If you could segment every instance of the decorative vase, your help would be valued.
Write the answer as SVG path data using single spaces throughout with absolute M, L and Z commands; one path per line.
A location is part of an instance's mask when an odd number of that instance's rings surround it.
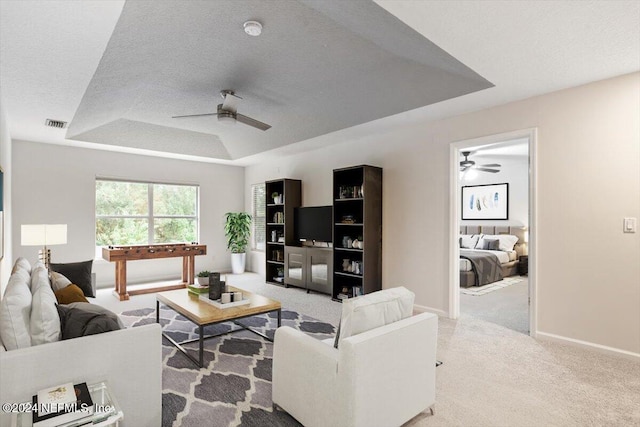
M 273 200 L 274 204 L 278 204 L 279 197 L 274 197 Z
M 343 271 L 348 271 L 348 269 L 350 265 L 350 260 L 348 259 L 343 259 L 343 262 L 342 267 Z
M 353 246 L 353 242 L 351 238 L 348 238 L 347 243 L 347 248 L 352 248 Z
M 359 249 L 360 248 L 358 239 L 354 239 L 352 243 L 352 247 L 356 249 Z
M 342 240 L 342 244 L 343 248 L 347 248 L 348 246 L 348 242 L 349 238 L 348 236 L 344 236 Z
M 201 286 L 205 286 L 209 284 L 209 276 L 204 276 L 206 277 L 197 277 L 198 284 Z
M 245 269 L 246 255 L 245 253 L 232 253 L 231 255 L 232 273 L 235 274 L 240 274 L 244 273 Z

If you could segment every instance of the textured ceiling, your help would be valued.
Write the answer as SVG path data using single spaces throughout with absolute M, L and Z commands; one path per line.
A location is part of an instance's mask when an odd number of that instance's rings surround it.
M 99 65 L 85 93 L 66 134 L 69 139 L 222 159 L 236 159 L 491 87 L 490 83 L 370 0 L 355 0 L 336 2 L 303 0 L 281 2 L 217 0 L 208 2 L 160 1 L 130 1 L 126 3 Z M 174 119 L 170 116 L 214 112 L 222 89 L 232 89 L 243 98 L 238 107 L 239 112 L 272 125 L 270 130 L 263 132 L 238 123 L 229 127 L 212 116 Z M 244 34 L 242 23 L 250 18 L 262 22 L 265 28 L 259 38 Z
M 199 140 L 190 144 L 192 154 L 198 152 L 197 145 L 210 140 L 202 148 L 221 150 L 208 156 L 159 151 L 151 138 L 144 143 L 137 141 L 144 148 L 107 144 L 116 140 L 115 127 L 144 134 L 144 122 L 173 147 L 184 145 L 180 136 L 159 130 L 177 126 L 167 122 L 170 115 L 212 110 L 219 101 L 218 88 L 184 74 L 197 57 L 187 62 L 160 66 L 148 73 L 139 86 L 112 83 L 113 91 L 130 91 L 142 103 L 161 73 L 179 73 L 188 94 L 174 94 L 180 87 L 162 88 L 162 95 L 167 97 L 151 108 L 166 108 L 165 118 L 154 122 L 132 115 L 136 108 L 116 106 L 114 114 L 100 113 L 100 120 L 76 130 L 79 134 L 91 133 L 100 144 L 66 139 L 66 130 L 43 126 L 47 117 L 71 122 L 95 75 L 126 3 L 121 0 L 24 0 L 24 1 L 0 1 L 0 105 L 5 113 L 10 134 L 15 139 L 224 164 L 249 165 L 250 163 L 278 162 L 280 157 L 380 134 L 640 70 L 640 0 L 582 1 L 505 0 L 449 1 L 375 0 L 375 3 L 423 36 L 419 45 L 426 50 L 427 38 L 496 86 L 235 160 L 219 160 L 238 156 L 230 145 L 226 155 L 216 141 L 228 143 L 223 132 L 199 128 L 206 124 L 189 122 L 179 126 Z M 234 69 L 234 75 L 219 85 L 245 84 L 245 88 L 235 87 L 245 98 L 239 111 L 274 125 L 273 117 L 262 116 L 258 102 L 270 102 L 277 106 L 261 107 L 268 114 L 293 100 L 279 97 L 273 85 L 255 85 L 247 79 L 264 75 L 260 65 L 272 53 L 261 50 Z M 128 44 L 162 45 L 164 31 L 185 35 L 202 33 L 190 28 L 201 20 L 184 19 Z M 370 26 L 371 19 L 363 12 L 364 30 L 373 29 L 376 44 L 401 56 L 397 47 L 413 48 L 399 43 L 385 26 Z M 279 15 L 264 21 L 264 36 L 250 40 L 239 28 L 238 42 L 232 43 L 247 49 L 247 43 L 267 43 L 262 38 L 273 37 L 273 21 L 280 22 Z M 394 86 L 403 82 L 395 75 L 371 92 L 386 91 L 389 102 L 400 102 Z M 177 49 L 186 52 L 202 41 L 182 38 Z M 327 85 L 311 84 L 309 95 L 323 96 Z M 252 11 L 248 16 L 230 16 L 239 25 L 247 18 L 265 19 Z M 289 0 L 273 0 L 266 3 L 274 7 L 283 2 L 298 7 L 306 6 Z M 328 48 L 340 50 L 341 40 L 316 52 L 320 58 Z M 357 88 L 366 71 L 344 86 Z M 353 7 L 351 1 L 319 1 L 317 4 L 338 3 Z M 180 2 L 176 14 L 189 3 L 207 4 L 204 1 Z M 300 23 L 287 37 L 300 38 Z M 145 27 L 146 16 L 129 25 Z M 303 23 L 305 28 L 317 28 L 315 20 Z M 226 59 L 209 52 L 217 64 Z M 321 120 L 305 112 L 304 120 Z M 136 57 L 130 61 L 142 73 Z M 342 23 L 327 11 L 321 14 Z M 296 18 L 286 14 L 292 28 Z M 348 10 L 343 19 L 355 19 Z M 368 102 L 356 108 L 370 109 Z M 187 97 L 200 99 L 198 106 Z M 357 25 L 350 26 L 355 36 Z M 152 2 L 160 7 L 165 1 Z

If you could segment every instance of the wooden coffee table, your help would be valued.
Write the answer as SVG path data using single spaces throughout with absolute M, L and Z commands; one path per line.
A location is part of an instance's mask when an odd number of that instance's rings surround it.
M 187 318 L 198 326 L 198 338 L 185 341 L 179 343 L 164 333 L 161 334 L 198 366 L 203 368 L 203 348 L 204 340 L 243 330 L 248 330 L 272 342 L 269 337 L 239 322 L 239 319 L 272 312 L 277 312 L 277 326 L 281 327 L 281 306 L 280 302 L 230 286 L 230 291 L 241 291 L 245 299 L 250 299 L 250 304 L 226 308 L 218 308 L 206 302 L 200 301 L 197 295 L 189 293 L 187 289 L 181 289 L 156 293 L 156 322 L 160 324 L 160 302 Z M 204 327 L 228 321 L 232 322 L 243 328 L 215 335 L 204 336 Z M 199 361 L 189 354 L 182 345 L 199 341 Z

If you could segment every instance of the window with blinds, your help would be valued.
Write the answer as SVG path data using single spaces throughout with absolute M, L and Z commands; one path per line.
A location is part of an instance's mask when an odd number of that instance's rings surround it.
M 252 249 L 260 251 L 265 251 L 266 229 L 266 205 L 265 184 L 262 183 L 252 185 L 252 214 L 253 218 Z

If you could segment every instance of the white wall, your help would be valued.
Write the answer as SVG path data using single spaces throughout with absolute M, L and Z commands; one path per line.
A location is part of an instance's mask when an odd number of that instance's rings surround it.
M 466 179 L 460 182 L 461 186 L 466 186 L 505 183 L 509 183 L 509 197 L 508 220 L 461 220 L 461 225 L 487 225 L 487 224 L 499 226 L 505 225 L 520 226 L 528 226 L 528 196 L 529 194 L 528 183 L 529 166 L 528 157 L 516 156 L 501 156 L 497 157 L 483 156 L 472 159 L 478 164 L 487 164 L 496 163 L 501 164 L 500 172 L 495 173 L 478 172 L 478 177 L 472 180 Z
M 0 235 L 2 235 L 3 257 L 0 261 L 0 299 L 4 293 L 4 289 L 8 280 L 12 266 L 12 216 L 11 212 L 12 200 L 11 196 L 12 170 L 12 144 L 6 119 L 6 113 L 4 109 L 2 100 L 0 100 L 0 166 L 4 172 L 3 193 L 3 208 Z
M 622 219 L 626 216 L 640 217 L 640 72 L 460 116 L 369 137 L 248 167 L 245 176 L 245 206 L 250 207 L 250 183 L 289 176 L 303 180 L 303 202 L 307 205 L 331 204 L 332 168 L 366 163 L 383 167 L 383 288 L 404 285 L 416 293 L 416 304 L 447 312 L 449 281 L 449 216 L 449 146 L 452 142 L 534 127 L 538 128 L 537 236 L 538 252 L 538 331 L 640 354 L 640 234 L 622 234 Z M 253 254 L 252 261 L 264 262 L 263 254 Z
M 13 245 L 14 257 L 24 256 L 31 260 L 36 260 L 39 248 L 20 246 L 20 225 L 36 223 L 66 223 L 68 227 L 68 244 L 51 247 L 52 262 L 71 262 L 93 259 L 95 252 L 95 177 L 109 177 L 135 180 L 200 184 L 200 243 L 207 244 L 207 256 L 196 256 L 196 270 L 230 271 L 230 256 L 226 249 L 223 227 L 225 213 L 229 211 L 244 211 L 244 170 L 240 167 L 176 160 L 21 141 L 15 141 L 13 147 L 13 215 L 15 219 L 13 229 L 16 238 Z M 174 278 L 179 278 L 182 270 L 182 258 L 127 262 L 128 283 Z M 97 258 L 94 262 L 93 272 L 97 273 L 98 286 L 114 286 L 115 265 Z

